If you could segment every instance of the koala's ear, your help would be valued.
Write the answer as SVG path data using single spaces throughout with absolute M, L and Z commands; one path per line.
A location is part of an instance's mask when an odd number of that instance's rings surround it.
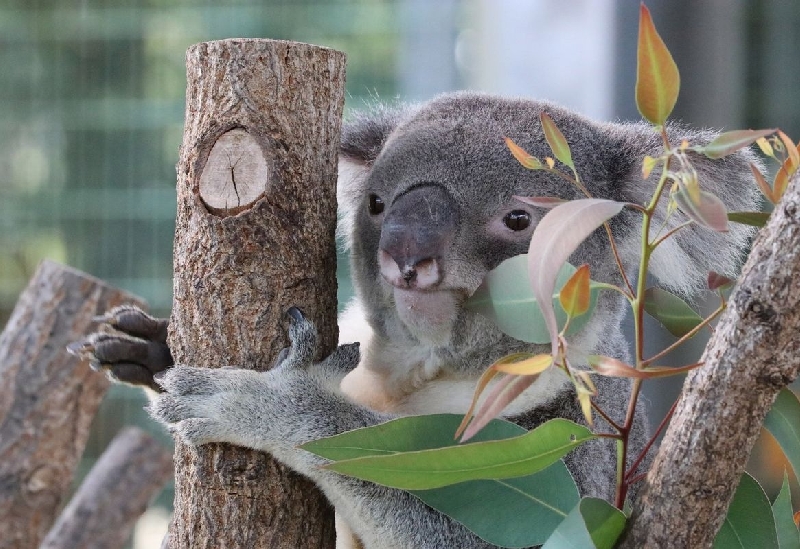
M 406 106 L 389 107 L 385 106 L 376 106 L 367 111 L 355 113 L 343 124 L 340 148 L 340 159 L 347 162 L 367 167 L 371 166 L 381 151 L 388 137 L 409 113 L 411 109 Z
M 686 296 L 704 288 L 710 269 L 735 279 L 741 266 L 747 244 L 754 232 L 753 228 L 731 222 L 728 232 L 722 233 L 696 225 L 681 230 L 658 247 L 651 259 L 650 271 L 663 285 Z M 719 160 L 711 160 L 699 154 L 689 153 L 689 159 L 697 173 L 701 188 L 718 196 L 730 211 L 752 211 L 760 209 L 761 199 L 750 168 L 750 163 L 761 169 L 762 164 L 752 150 L 745 149 Z M 657 158 L 662 150 L 660 139 L 650 127 L 642 124 L 632 124 L 626 128 L 629 148 L 627 152 L 637 156 L 633 171 L 623 185 L 621 199 L 645 205 L 651 197 L 661 170 L 656 170 L 643 182 L 641 174 L 642 159 L 646 154 Z M 693 145 L 705 145 L 716 137 L 716 132 L 688 128 L 679 124 L 672 124 L 667 128 L 671 143 L 676 144 L 686 140 Z M 667 189 L 654 216 L 652 227 L 657 228 L 665 225 L 662 234 L 685 222 L 688 218 L 680 212 L 667 216 Z
M 351 246 L 355 220 L 355 212 L 363 200 L 363 187 L 370 170 L 383 148 L 388 138 L 401 122 L 409 116 L 413 108 L 406 106 L 387 107 L 377 106 L 366 111 L 354 113 L 343 125 L 340 145 L 337 196 L 339 218 L 337 234 L 346 249 Z

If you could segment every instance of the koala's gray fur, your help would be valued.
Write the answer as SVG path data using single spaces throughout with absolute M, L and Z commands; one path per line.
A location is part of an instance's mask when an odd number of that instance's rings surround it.
M 485 319 L 461 307 L 491 269 L 507 258 L 527 251 L 531 233 L 545 212 L 512 199 L 513 195 L 582 198 L 578 190 L 558 177 L 522 168 L 502 142 L 505 135 L 536 157 L 551 156 L 538 116 L 545 110 L 568 139 L 579 175 L 594 197 L 644 204 L 650 199 L 658 173 L 643 182 L 640 163 L 645 155 L 660 155 L 661 137 L 647 124 L 596 123 L 552 104 L 471 93 L 446 94 L 424 105 L 379 110 L 356 117 L 343 131 L 339 196 L 343 237 L 350 249 L 356 302 L 345 314 L 344 338 L 361 342 L 360 354 L 354 346 L 343 346 L 321 364 L 309 365 L 314 328 L 299 316 L 292 324 L 293 349 L 277 369 L 264 373 L 231 369 L 172 368 L 159 380 L 165 391 L 150 406 L 153 416 L 192 444 L 223 441 L 263 450 L 317 482 L 365 548 L 484 548 L 490 545 L 406 493 L 345 477 L 319 468 L 323 460 L 296 448 L 303 442 L 386 421 L 399 415 L 439 412 L 465 412 L 478 377 L 495 359 L 515 351 L 549 352 L 549 346 L 526 344 L 503 334 Z M 692 226 L 660 248 L 653 259 L 652 273 L 666 286 L 688 295 L 703 285 L 708 270 L 734 275 L 750 230 L 734 225 L 724 234 Z M 584 422 L 572 388 L 561 372 L 550 368 L 505 413 L 526 429 L 556 416 Z M 692 154 L 702 187 L 720 196 L 730 210 L 753 210 L 759 199 L 747 164 L 756 160 L 746 151 L 715 162 Z M 573 349 L 630 359 L 620 325 L 626 304 L 615 292 L 602 292 L 594 317 L 569 343 Z M 611 499 L 614 490 L 615 458 L 613 442 L 594 440 L 565 458 L 582 494 Z M 599 229 L 570 257 L 573 264 L 589 263 L 593 279 L 621 284 L 605 233 Z M 635 277 L 638 260 L 640 215 L 627 209 L 610 221 L 628 274 Z M 598 404 L 616 421 L 622 421 L 628 401 L 629 381 L 597 376 Z M 676 126 L 669 129 L 674 144 L 685 138 L 698 145 L 708 142 L 714 134 Z M 505 214 L 520 209 L 533 218 L 529 228 L 513 232 L 502 223 Z M 428 256 L 408 272 L 397 258 L 406 254 L 408 246 L 426 248 Z M 640 413 L 631 438 L 631 455 L 635 457 L 647 438 L 644 414 Z M 385 211 L 370 215 L 370 194 L 382 199 Z M 669 220 L 672 227 L 683 221 L 678 213 Z M 389 230 L 397 232 L 397 240 L 388 239 Z

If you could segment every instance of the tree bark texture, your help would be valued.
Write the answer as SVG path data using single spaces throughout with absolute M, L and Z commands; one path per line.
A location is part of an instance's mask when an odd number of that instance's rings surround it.
M 145 432 L 137 428 L 130 427 L 120 432 L 99 459 L 46 536 L 39 549 L 120 549 L 128 539 L 137 520 L 144 512 L 151 501 L 161 490 L 173 474 L 172 453 Z
M 703 366 L 688 374 L 672 420 L 635 506 L 630 528 L 622 547 L 633 548 L 711 547 L 724 518 L 764 419 L 780 390 L 797 377 L 800 370 L 800 195 L 800 177 L 796 177 L 757 238 L 738 283 L 702 357 Z
M 300 307 L 319 329 L 320 358 L 334 350 L 337 341 L 335 264 L 335 188 L 340 125 L 343 104 L 345 56 L 341 52 L 298 43 L 264 40 L 226 40 L 195 45 L 187 51 L 187 100 L 185 130 L 178 173 L 178 208 L 174 254 L 174 300 L 169 342 L 177 363 L 211 367 L 238 366 L 260 370 L 269 369 L 281 349 L 288 346 L 286 310 L 293 305 Z M 314 485 L 264 454 L 229 445 L 206 445 L 194 451 L 177 441 L 175 455 L 176 477 L 175 515 L 170 532 L 170 548 L 261 548 L 334 547 L 333 510 Z
M 83 452 L 93 418 L 110 383 L 106 377 L 91 371 L 89 365 L 66 353 L 66 345 L 82 338 L 90 331 L 94 317 L 117 305 L 128 303 L 144 307 L 142 301 L 87 275 L 46 260 L 40 266 L 19 299 L 0 340 L 0 534 L 0 549 L 36 548 L 55 520 L 57 511 L 70 487 L 75 469 Z

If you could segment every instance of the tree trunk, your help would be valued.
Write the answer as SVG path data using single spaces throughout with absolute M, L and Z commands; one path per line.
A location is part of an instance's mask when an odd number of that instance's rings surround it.
M 94 317 L 117 305 L 129 303 L 145 306 L 142 301 L 89 276 L 46 260 L 40 266 L 19 299 L 0 340 L 0 533 L 0 549 L 36 548 L 53 523 L 60 505 L 70 487 L 75 469 L 84 450 L 92 420 L 110 383 L 106 377 L 91 371 L 90 366 L 65 352 L 67 344 L 83 338 L 90 330 Z
M 759 234 L 737 285 L 702 358 L 704 365 L 687 375 L 678 405 L 634 510 L 629 531 L 622 547 L 633 548 L 711 547 L 721 525 L 763 421 L 780 390 L 797 377 L 800 370 L 800 282 L 800 176 L 795 178 L 767 224 Z
M 151 500 L 159 493 L 172 474 L 172 454 L 152 437 L 140 429 L 130 427 L 122 431 L 116 436 L 89 473 L 38 549 L 120 549 L 128 539 L 137 520 L 143 514 Z
M 258 370 L 267 370 L 287 343 L 285 311 L 297 304 L 319 329 L 320 358 L 334 350 L 337 341 L 335 264 L 335 186 L 340 124 L 344 91 L 344 55 L 337 51 L 296 43 L 265 40 L 228 40 L 194 45 L 187 53 L 187 108 L 178 179 L 178 209 L 174 255 L 174 300 L 169 343 L 177 363 L 211 367 L 235 365 Z M 264 454 L 225 444 L 206 445 L 194 451 L 177 441 L 175 455 L 176 477 L 175 515 L 170 534 L 170 548 L 292 548 L 333 547 L 334 541 L 332 510 L 314 485 Z

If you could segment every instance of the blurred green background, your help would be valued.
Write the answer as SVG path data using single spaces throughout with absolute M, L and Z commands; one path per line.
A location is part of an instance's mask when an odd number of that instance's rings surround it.
M 550 99 L 600 119 L 638 119 L 633 99 L 638 2 L 579 0 L 201 0 L 0 0 L 0 326 L 4 325 L 19 294 L 42 257 L 67 263 L 146 298 L 155 314 L 168 315 L 171 301 L 172 245 L 175 209 L 175 165 L 182 134 L 185 82 L 184 51 L 192 43 L 231 37 L 258 37 L 294 40 L 332 47 L 348 53 L 346 114 L 376 101 L 423 100 L 443 91 L 467 88 Z M 800 3 L 792 0 L 716 1 L 665 0 L 649 2 L 656 24 L 682 70 L 682 91 L 675 115 L 694 125 L 725 128 L 781 126 L 793 138 L 800 139 L 799 71 L 796 53 L 800 44 Z M 170 442 L 141 412 L 144 399 L 139 391 L 117 387 L 111 391 L 96 421 L 83 469 L 87 469 L 121 425 L 136 423 Z M 172 494 L 167 490 L 136 534 L 135 547 L 152 547 L 165 523 Z M 663 408 L 666 395 L 680 383 L 674 381 L 651 394 L 653 409 Z M 342 259 L 340 302 L 349 298 L 346 261 Z M 781 467 L 771 461 L 775 447 L 765 446 L 759 451 L 766 469 Z

